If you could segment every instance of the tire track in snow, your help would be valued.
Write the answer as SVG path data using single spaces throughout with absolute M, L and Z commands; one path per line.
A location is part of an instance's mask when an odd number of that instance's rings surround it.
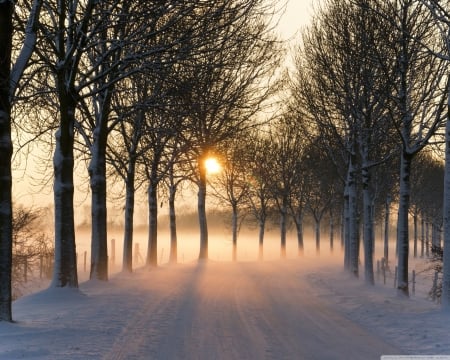
M 164 342 L 166 337 L 169 336 L 169 331 L 176 320 L 177 310 L 185 294 L 193 281 L 192 277 L 196 276 L 196 272 L 190 269 L 186 272 L 180 274 L 180 269 L 171 269 L 167 268 L 162 271 L 167 272 L 179 272 L 175 277 L 169 276 L 164 280 L 165 274 L 154 274 L 158 281 L 167 282 L 162 285 L 162 289 L 155 290 L 151 288 L 147 291 L 143 291 L 142 295 L 146 298 L 141 306 L 135 310 L 133 315 L 126 323 L 122 331 L 116 338 L 110 351 L 102 358 L 106 360 L 141 359 L 145 358 L 152 359 L 156 359 L 163 358 L 160 353 L 161 349 L 160 345 Z M 146 280 L 151 280 L 151 273 Z M 192 271 L 193 275 L 189 275 Z
M 305 278 L 306 274 L 300 273 L 292 267 L 292 263 L 285 263 L 268 264 L 264 267 L 249 266 L 245 271 L 255 284 L 256 288 L 264 295 L 263 312 L 250 312 L 249 314 L 265 335 L 268 347 L 267 358 L 288 359 L 294 355 L 298 358 L 307 359 L 349 359 L 354 358 L 379 359 L 381 354 L 398 354 L 399 350 L 387 344 L 382 340 L 340 314 L 314 295 L 312 290 Z
M 126 324 L 122 333 L 117 335 L 109 351 L 103 359 L 224 359 L 228 360 L 263 359 L 346 359 L 353 358 L 378 359 L 382 353 L 397 353 L 399 352 L 340 314 L 314 295 L 311 287 L 295 263 L 268 263 L 258 264 L 210 262 L 182 269 L 177 276 L 171 278 L 172 269 L 164 269 L 155 279 L 165 285 L 141 293 L 145 297 Z M 145 281 L 151 281 L 151 273 Z

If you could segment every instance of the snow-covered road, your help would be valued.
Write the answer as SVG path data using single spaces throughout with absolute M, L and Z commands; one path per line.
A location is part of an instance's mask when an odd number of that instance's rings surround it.
M 165 338 L 172 339 L 163 343 L 156 352 L 156 358 L 165 359 L 379 359 L 381 354 L 398 354 L 399 350 L 392 347 L 342 316 L 312 294 L 309 284 L 304 280 L 304 275 L 295 271 L 292 265 L 288 266 L 280 262 L 261 265 L 249 264 L 222 264 L 212 263 L 200 265 L 194 272 L 193 281 L 178 300 L 176 315 L 171 322 L 171 327 L 163 329 Z
M 117 275 L 109 283 L 89 282 L 82 284 L 81 293 L 71 290 L 49 290 L 21 299 L 14 304 L 15 324 L 0 324 L 0 359 L 32 358 L 37 359 L 235 359 L 379 359 L 381 354 L 399 354 L 399 350 L 383 342 L 380 338 L 346 318 L 331 306 L 332 302 L 317 296 L 314 287 L 306 280 L 308 273 L 298 260 L 285 262 L 241 263 L 213 262 L 162 267 L 151 271 L 141 270 L 131 275 Z

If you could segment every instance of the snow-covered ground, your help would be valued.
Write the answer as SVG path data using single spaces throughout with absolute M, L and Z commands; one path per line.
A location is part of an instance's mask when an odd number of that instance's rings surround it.
M 262 359 L 379 359 L 382 354 L 450 354 L 450 317 L 441 313 L 437 305 L 418 296 L 405 300 L 396 297 L 393 287 L 380 285 L 368 289 L 362 282 L 351 279 L 342 271 L 341 260 L 324 255 L 317 257 L 308 255 L 294 259 L 259 262 L 228 262 L 210 261 L 206 263 L 193 262 L 149 270 L 140 269 L 131 275 L 117 274 L 107 283 L 92 281 L 82 283 L 79 290 L 67 289 L 48 289 L 20 299 L 13 304 L 15 324 L 0 323 L 0 359 Z

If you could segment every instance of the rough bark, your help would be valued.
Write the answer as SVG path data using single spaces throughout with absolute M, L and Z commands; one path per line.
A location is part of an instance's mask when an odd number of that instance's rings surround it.
M 177 234 L 176 220 L 175 203 L 176 186 L 172 183 L 169 190 L 169 217 L 170 225 L 169 223 L 170 229 L 170 257 L 169 259 L 170 263 L 177 263 Z
M 315 238 L 316 250 L 316 254 L 320 254 L 320 240 L 321 236 L 320 225 L 320 219 L 316 218 L 315 221 Z
M 384 255 L 385 263 L 388 264 L 389 258 L 389 241 L 390 221 L 390 208 L 391 200 L 389 196 L 386 200 L 385 207 L 385 218 L 384 239 Z
M 344 269 L 350 272 L 351 267 L 350 266 L 350 229 L 349 206 L 349 188 L 348 175 L 346 183 L 345 181 L 344 190 L 343 215 L 342 228 L 342 239 L 344 250 Z
M 445 136 L 445 162 L 444 185 L 443 221 L 444 240 L 443 255 L 443 270 L 442 293 L 441 299 L 442 303 L 442 308 L 446 311 L 450 311 L 450 119 L 447 117 Z M 450 97 L 447 104 L 450 108 Z
M 297 214 L 294 218 L 295 225 L 296 227 L 297 238 L 298 252 L 298 256 L 303 255 L 304 249 L 303 229 L 303 215 L 301 214 Z
M 259 260 L 263 260 L 264 256 L 264 244 L 265 226 L 265 220 L 264 222 L 261 218 L 258 222 L 259 226 L 259 231 L 258 235 L 259 243 L 259 249 L 258 258 Z
M 238 211 L 237 204 L 233 202 L 232 207 L 232 249 L 233 247 L 232 254 L 232 260 L 235 261 L 237 260 L 237 244 L 238 224 Z
M 425 220 L 423 214 L 421 217 L 421 255 L 420 255 L 423 259 L 425 252 Z
M 417 209 L 414 210 L 413 219 L 413 224 L 414 228 L 413 229 L 414 234 L 413 251 L 413 255 L 415 259 L 417 256 L 417 252 L 418 234 L 418 216 Z
M 200 247 L 199 260 L 208 260 L 208 234 L 206 214 L 206 169 L 203 161 L 199 161 L 198 169 L 199 171 L 198 196 L 198 211 L 200 234 Z
M 372 196 L 369 185 L 370 178 L 369 177 L 369 173 L 367 169 L 363 168 L 362 174 L 363 182 L 363 227 L 364 253 L 365 275 L 365 280 L 366 284 L 374 285 L 373 253 L 374 243 L 373 216 L 372 214 L 373 210 L 372 200 Z
M 133 268 L 132 264 L 133 254 L 133 236 L 134 214 L 135 192 L 135 169 L 136 163 L 134 157 L 131 157 L 129 161 L 125 183 L 126 195 L 125 209 L 124 232 L 123 259 L 123 271 L 132 272 Z
M 107 216 L 106 193 L 106 137 L 107 135 L 105 131 L 96 131 L 94 134 L 94 141 L 91 150 L 91 159 L 89 167 L 90 184 L 92 196 L 91 216 L 92 222 L 91 245 L 91 264 L 90 279 L 108 280 L 108 264 L 107 241 Z
M 330 251 L 333 252 L 334 250 L 334 226 L 335 228 L 333 213 L 331 207 L 330 210 L 330 221 L 329 226 L 330 236 L 329 241 L 330 239 Z
M 78 287 L 77 271 L 76 264 L 76 252 L 74 222 L 74 209 L 73 198 L 74 192 L 73 171 L 74 167 L 73 148 L 73 120 L 70 115 L 74 113 L 74 106 L 69 109 L 62 109 L 60 126 L 56 134 L 56 144 L 53 161 L 54 165 L 54 180 L 55 234 L 55 259 L 52 286 L 57 287 Z M 60 102 L 64 105 L 64 100 Z
M 409 244 L 409 223 L 408 219 L 410 196 L 410 184 L 411 156 L 404 151 L 403 150 L 401 158 L 400 181 L 400 191 L 398 215 L 398 261 L 397 284 L 398 293 L 409 297 L 408 270 Z
M 348 239 L 348 269 L 354 276 L 359 277 L 359 227 L 357 203 L 356 171 L 352 162 L 350 162 L 348 168 L 346 183 L 348 202 L 348 211 L 346 223 L 348 228 L 346 236 Z
M 287 223 L 287 200 L 283 200 L 283 203 L 280 209 L 280 237 L 281 247 L 280 252 L 281 258 L 286 258 L 286 243 Z
M 153 267 L 157 266 L 157 248 L 158 244 L 157 219 L 158 215 L 157 194 L 157 186 L 154 182 L 150 181 L 150 184 L 148 188 L 148 194 L 149 216 L 149 225 L 148 244 L 147 259 L 146 264 Z
M 12 321 L 12 312 L 11 305 L 12 301 L 11 284 L 12 248 L 13 241 L 12 228 L 12 182 L 11 161 L 13 149 L 11 134 L 11 107 L 9 95 L 10 84 L 11 50 L 13 26 L 12 25 L 12 17 L 14 6 L 13 1 L 5 1 L 0 4 L 0 112 L 0 210 L 0 321 Z

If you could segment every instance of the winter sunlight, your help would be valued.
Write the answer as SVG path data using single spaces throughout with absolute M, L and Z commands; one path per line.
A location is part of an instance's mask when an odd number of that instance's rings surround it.
M 216 174 L 220 172 L 222 168 L 220 164 L 216 158 L 210 157 L 205 160 L 205 165 L 207 173 L 212 174 Z
M 0 0 L 0 360 L 32 359 L 41 360 L 255 360 L 375 360 L 424 355 L 420 358 L 450 360 L 450 80 L 450 0 L 230 0 L 194 1 Z

